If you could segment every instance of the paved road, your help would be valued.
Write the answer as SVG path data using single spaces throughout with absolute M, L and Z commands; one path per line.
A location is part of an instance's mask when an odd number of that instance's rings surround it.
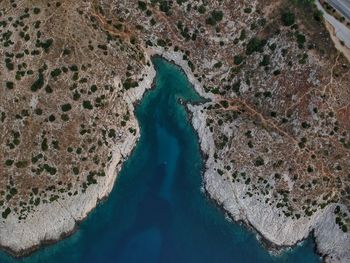
M 324 18 L 334 27 L 336 35 L 340 40 L 344 41 L 345 45 L 349 48 L 350 48 L 350 29 L 348 28 L 342 23 L 326 12 L 321 5 L 318 0 L 316 2 L 316 4 L 319 10 L 321 10 L 324 14 Z M 350 0 L 343 0 L 343 1 L 347 1 L 349 3 Z M 331 0 L 333 1 L 337 1 L 335 0 Z M 338 0 L 339 1 L 341 1 L 342 0 Z
M 339 12 L 346 18 L 350 21 L 350 0 L 328 0 L 328 3 Z

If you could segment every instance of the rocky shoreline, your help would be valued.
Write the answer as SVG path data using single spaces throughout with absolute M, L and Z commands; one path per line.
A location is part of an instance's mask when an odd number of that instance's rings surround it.
M 286 217 L 276 209 L 262 203 L 253 197 L 245 199 L 244 192 L 245 184 L 235 185 L 226 184 L 215 170 L 216 165 L 213 159 L 215 147 L 211 132 L 206 129 L 206 117 L 201 115 L 202 105 L 188 105 L 188 110 L 192 118 L 192 124 L 196 131 L 199 139 L 202 155 L 205 159 L 205 170 L 203 176 L 203 183 L 206 194 L 212 200 L 231 218 L 236 222 L 241 222 L 249 229 L 257 233 L 265 247 L 273 253 L 292 247 L 312 236 L 316 245 L 315 252 L 322 257 L 324 262 L 350 262 L 350 235 L 347 233 L 343 233 L 335 223 L 335 216 L 333 212 L 335 208 L 338 204 L 333 204 L 313 215 L 310 219 L 304 218 L 295 221 Z M 214 99 L 204 92 L 201 84 L 197 82 L 191 71 L 184 60 L 179 56 L 173 53 L 164 51 L 160 54 L 166 59 L 173 62 L 183 70 L 197 92 L 203 97 Z
M 325 262 L 349 262 L 350 258 L 350 235 L 342 232 L 335 223 L 335 216 L 333 212 L 337 204 L 333 204 L 315 214 L 310 218 L 302 218 L 295 220 L 286 217 L 276 208 L 270 206 L 258 200 L 255 196 L 249 197 L 245 196 L 245 191 L 246 185 L 241 183 L 232 183 L 224 180 L 214 169 L 218 166 L 214 161 L 213 157 L 215 149 L 213 139 L 209 130 L 207 130 L 205 122 L 206 117 L 201 114 L 202 106 L 188 106 L 193 115 L 192 124 L 199 134 L 201 149 L 208 157 L 206 164 L 206 170 L 203 176 L 205 190 L 212 199 L 236 222 L 243 222 L 248 228 L 252 228 L 261 236 L 263 241 L 269 249 L 275 250 L 294 246 L 309 237 L 314 231 L 314 237 L 317 247 L 317 253 L 323 257 Z
M 335 222 L 333 211 L 336 205 L 329 206 L 326 212 L 321 211 L 319 216 L 317 213 L 308 223 L 301 220 L 294 225 L 293 219 L 286 223 L 287 217 L 279 221 L 279 228 L 273 228 L 259 223 L 260 218 L 264 223 L 264 218 L 257 217 L 253 222 L 247 216 L 244 211 L 250 211 L 253 215 L 255 206 L 240 206 L 239 202 L 235 203 L 232 197 L 236 195 L 231 188 L 220 179 L 222 179 L 215 170 L 215 165 L 213 158 L 215 147 L 213 139 L 209 130 L 205 130 L 206 124 L 205 125 L 206 117 L 200 115 L 204 105 L 188 105 L 187 109 L 192 119 L 192 124 L 197 132 L 202 154 L 205 164 L 205 170 L 203 174 L 203 183 L 206 195 L 231 218 L 236 222 L 244 224 L 250 231 L 254 231 L 259 237 L 264 247 L 273 253 L 278 253 L 284 249 L 293 247 L 305 240 L 306 240 L 311 234 L 316 244 L 315 252 L 321 256 L 325 262 L 347 262 L 350 258 L 350 254 L 347 250 L 350 244 L 350 236 L 341 232 Z M 180 55 L 162 50 L 157 52 L 164 58 L 179 66 L 184 72 L 194 88 L 202 97 L 213 99 L 204 92 L 201 84 L 197 82 L 190 69 Z M 337 232 L 338 235 L 346 236 L 344 243 L 331 240 L 327 240 L 327 234 L 322 234 L 323 230 L 329 233 Z M 327 224 L 324 225 L 325 230 L 320 227 L 316 228 L 323 217 L 325 221 L 328 215 L 332 220 L 327 220 L 330 225 L 326 230 Z M 280 242 L 277 232 L 284 228 L 289 229 Z M 265 215 L 271 213 L 272 217 L 280 217 L 278 212 L 270 209 Z M 271 207 L 269 206 L 261 206 L 259 211 L 261 212 Z M 299 232 L 293 235 L 294 229 L 299 228 Z M 330 244 L 338 243 L 338 245 L 331 247 L 326 246 Z M 340 253 L 331 253 L 338 248 Z M 242 199 L 244 194 L 244 190 L 240 191 Z M 269 233 L 271 229 L 276 232 Z M 318 237 L 314 234 L 319 232 Z M 244 188 L 244 184 L 239 187 Z M 252 202 L 260 202 L 256 200 Z M 257 216 L 259 212 L 255 212 Z M 270 222 L 274 222 L 273 218 Z M 340 237 L 339 240 L 344 240 Z M 316 227 L 312 228 L 315 224 Z
M 316 245 L 315 252 L 322 257 L 324 262 L 350 262 L 350 235 L 342 232 L 335 223 L 335 216 L 333 212 L 337 204 L 333 204 L 313 215 L 310 220 L 306 218 L 298 220 L 292 220 L 279 213 L 278 209 L 272 209 L 270 206 L 262 204 L 259 200 L 254 200 L 254 196 L 249 200 L 244 197 L 244 184 L 233 186 L 225 184 L 221 177 L 215 170 L 215 164 L 213 160 L 213 156 L 215 151 L 215 145 L 210 131 L 206 129 L 206 117 L 200 115 L 204 105 L 188 105 L 187 109 L 192 119 L 192 124 L 197 132 L 200 144 L 202 156 L 205 157 L 205 170 L 203 174 L 203 183 L 207 196 L 212 200 L 231 218 L 236 222 L 243 223 L 248 229 L 257 233 L 266 249 L 274 253 L 278 253 L 284 249 L 293 247 L 305 240 L 311 235 L 314 240 Z M 201 85 L 193 75 L 186 62 L 182 58 L 181 53 L 169 52 L 160 49 L 149 53 L 152 55 L 158 55 L 175 64 L 181 68 L 196 91 L 204 98 L 213 99 L 214 97 L 205 93 Z M 239 198 L 236 197 L 238 192 Z
M 113 147 L 111 160 L 106 170 L 106 176 L 99 178 L 98 184 L 92 185 L 86 189 L 85 193 L 70 197 L 65 200 L 57 200 L 54 202 L 37 206 L 35 211 L 23 222 L 19 222 L 16 216 L 12 214 L 4 221 L 0 222 L 0 247 L 14 257 L 21 257 L 29 255 L 41 247 L 55 243 L 60 240 L 69 236 L 75 232 L 79 223 L 85 219 L 88 215 L 102 200 L 106 199 L 112 190 L 123 163 L 132 152 L 140 135 L 139 128 L 137 128 L 135 137 L 131 133 L 119 143 Z M 141 75 L 142 80 L 136 88 L 130 90 L 124 94 L 124 100 L 127 101 L 130 112 L 134 113 L 134 105 L 137 101 L 141 100 L 146 90 L 151 88 L 155 75 L 153 64 L 146 67 Z M 132 121 L 136 123 L 135 127 L 139 127 L 137 121 L 136 117 L 132 115 Z M 115 86 L 120 85 L 120 80 L 115 78 Z
M 23 222 L 18 222 L 17 218 L 13 214 L 8 217 L 6 221 L 0 223 L 0 247 L 10 255 L 17 258 L 27 256 L 44 246 L 50 245 L 70 236 L 78 230 L 78 226 L 100 202 L 106 199 L 112 190 L 118 175 L 124 162 L 133 151 L 140 135 L 138 121 L 133 113 L 132 120 L 137 125 L 136 136 L 129 136 L 123 140 L 123 142 L 114 146 L 111 162 L 106 170 L 106 176 L 99 179 L 98 184 L 90 186 L 84 194 L 70 197 L 66 200 L 56 200 L 55 202 L 47 204 L 40 204 L 27 220 Z M 142 98 L 147 90 L 153 87 L 156 73 L 152 63 L 143 70 L 138 87 L 129 90 L 124 95 L 124 100 L 128 103 L 129 111 L 134 113 L 135 106 Z M 148 49 L 146 60 L 150 61 L 152 56 L 160 56 L 180 66 L 186 75 L 190 76 L 190 69 L 186 63 L 181 58 L 181 53 L 176 54 L 159 49 Z M 190 81 L 203 96 L 205 94 L 199 88 L 199 84 L 193 76 Z M 118 86 L 121 82 L 119 78 L 114 78 L 114 86 Z
M 246 186 L 242 184 L 225 182 L 215 170 L 216 164 L 213 159 L 215 147 L 212 135 L 205 125 L 206 117 L 203 111 L 203 105 L 188 105 L 192 120 L 192 124 L 197 132 L 203 156 L 207 157 L 205 161 L 205 170 L 203 174 L 203 184 L 208 197 L 220 207 L 236 222 L 241 222 L 260 236 L 263 242 L 269 250 L 275 251 L 294 246 L 313 234 L 317 247 L 317 251 L 323 258 L 325 262 L 350 262 L 350 235 L 343 233 L 335 223 L 334 210 L 336 204 L 330 205 L 326 208 L 316 213 L 310 218 L 302 218 L 295 220 L 286 217 L 276 209 L 262 203 L 253 196 L 247 199 L 244 195 Z M 74 233 L 79 223 L 112 191 L 115 181 L 124 161 L 130 155 L 136 144 L 140 133 L 138 128 L 135 137 L 126 138 L 120 145 L 116 145 L 113 151 L 113 157 L 106 173 L 106 177 L 100 180 L 97 185 L 90 186 L 84 195 L 75 196 L 69 200 L 59 201 L 48 204 L 42 204 L 25 223 L 18 223 L 14 216 L 7 219 L 5 224 L 0 224 L 0 239 L 1 247 L 13 256 L 18 257 L 26 256 L 44 245 L 52 244 Z M 166 51 L 162 49 L 151 49 L 146 51 L 149 59 L 153 56 L 160 56 L 177 65 L 182 69 L 197 92 L 203 97 L 208 99 L 213 98 L 204 92 L 202 86 L 193 75 L 186 62 L 182 58 L 181 53 Z M 152 87 L 155 75 L 154 67 L 150 64 L 144 71 L 138 87 L 127 92 L 124 98 L 128 103 L 130 112 L 134 112 L 134 104 L 141 100 L 146 90 Z M 133 114 L 133 121 L 138 122 Z

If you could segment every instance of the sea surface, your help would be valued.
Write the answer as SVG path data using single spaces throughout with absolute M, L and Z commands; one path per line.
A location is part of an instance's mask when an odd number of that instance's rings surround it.
M 202 99 L 197 95 L 185 76 L 178 67 L 159 57 L 152 59 L 157 72 L 155 89 L 148 91 L 136 109 L 136 113 L 141 129 L 141 137 L 130 158 L 126 161 L 109 198 L 98 206 L 79 227 L 75 234 L 55 244 L 43 248 L 28 257 L 21 259 L 15 259 L 0 251 L 0 262 L 52 263 L 91 262 L 143 263 L 164 262 L 168 263 L 177 262 L 223 263 L 230 262 L 299 262 L 308 263 L 321 261 L 314 251 L 314 242 L 310 239 L 278 256 L 272 256 L 263 247 L 254 234 L 242 226 L 227 219 L 222 211 L 202 191 L 202 175 L 203 163 L 196 133 L 190 124 L 185 108 L 179 103 L 179 99 L 189 102 L 198 102 Z

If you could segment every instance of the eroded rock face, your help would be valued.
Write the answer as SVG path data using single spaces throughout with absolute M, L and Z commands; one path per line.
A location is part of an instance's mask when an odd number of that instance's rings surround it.
M 316 9 L 303 1 L 295 5 L 286 0 L 274 1 L 151 1 L 75 1 L 51 3 L 28 1 L 3 1 L 0 11 L 0 84 L 0 145 L 0 200 L 2 216 L 0 223 L 0 244 L 18 254 L 39 245 L 42 240 L 54 240 L 73 229 L 76 221 L 82 220 L 111 189 L 121 165 L 134 146 L 139 135 L 139 128 L 133 112 L 133 105 L 151 85 L 155 73 L 150 61 L 150 55 L 160 54 L 180 65 L 185 71 L 196 90 L 211 101 L 202 105 L 190 106 L 193 116 L 193 125 L 198 132 L 203 152 L 208 156 L 204 181 L 208 193 L 223 206 L 237 220 L 242 220 L 251 225 L 268 240 L 279 246 L 290 246 L 303 239 L 314 231 L 319 251 L 330 261 L 346 261 L 350 259 L 349 216 L 350 199 L 349 154 L 350 143 L 349 130 L 349 62 L 335 49 Z M 44 227 L 38 228 L 38 220 Z
M 85 218 L 88 212 L 95 207 L 98 200 L 104 197 L 111 191 L 117 171 L 134 146 L 139 135 L 139 128 L 133 112 L 133 103 L 140 99 L 146 88 L 150 88 L 155 73 L 142 49 L 114 36 L 102 31 L 98 25 L 99 16 L 95 12 L 92 3 L 79 3 L 49 4 L 45 1 L 33 4 L 29 1 L 14 8 L 8 0 L 1 11 L 1 95 L 0 99 L 1 123 L 1 149 L 0 153 L 1 167 L 0 185 L 1 189 L 1 212 L 0 235 L 1 245 L 19 253 L 38 245 L 41 240 L 56 240 L 63 234 L 72 231 L 76 222 Z

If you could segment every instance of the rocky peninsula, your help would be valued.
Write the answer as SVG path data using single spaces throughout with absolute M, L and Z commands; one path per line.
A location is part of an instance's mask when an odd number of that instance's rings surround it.
M 159 55 L 181 66 L 198 93 L 209 100 L 205 104 L 188 106 L 207 163 L 203 178 L 205 188 L 211 198 L 220 204 L 234 220 L 245 222 L 277 248 L 293 246 L 311 234 L 315 237 L 318 251 L 326 262 L 350 262 L 350 168 L 349 105 L 350 63 L 334 46 L 322 16 L 310 1 L 229 0 L 225 1 L 105 1 L 60 2 L 4 1 L 0 9 L 0 81 L 2 90 L 0 97 L 0 163 L 0 188 L 1 198 L 0 245 L 15 256 L 25 255 L 46 243 L 56 241 L 73 232 L 77 225 L 112 189 L 124 160 L 129 156 L 139 137 L 139 127 L 134 114 L 134 106 L 152 85 L 155 74 L 150 58 L 154 55 Z

